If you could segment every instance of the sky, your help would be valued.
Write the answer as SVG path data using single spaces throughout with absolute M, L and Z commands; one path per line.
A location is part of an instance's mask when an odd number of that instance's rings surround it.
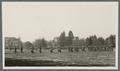
M 44 38 L 47 40 L 51 40 L 55 37 L 59 36 L 61 32 L 66 31 L 66 37 L 70 29 L 73 32 L 74 36 L 78 36 L 80 38 L 85 38 L 91 35 L 96 35 L 99 37 L 103 37 L 105 38 L 112 34 L 117 34 L 117 31 L 116 31 L 118 23 L 118 3 L 116 2 L 3 2 L 2 5 L 2 17 L 3 29 L 3 33 L 4 37 L 20 37 L 22 41 L 33 41 L 36 39 L 40 38 Z

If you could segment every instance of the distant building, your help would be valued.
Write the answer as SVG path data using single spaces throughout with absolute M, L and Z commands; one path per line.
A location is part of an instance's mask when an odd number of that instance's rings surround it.
M 20 48 L 22 46 L 22 42 L 21 42 L 20 38 L 10 37 L 5 37 L 5 48 L 9 48 L 7 49 L 11 48 L 9 49 L 16 48 Z

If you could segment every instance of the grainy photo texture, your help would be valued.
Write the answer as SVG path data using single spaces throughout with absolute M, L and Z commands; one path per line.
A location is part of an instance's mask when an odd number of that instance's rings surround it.
M 3 2 L 2 4 L 3 33 L 3 52 L 4 68 L 24 67 L 39 67 L 37 68 L 46 67 L 51 67 L 55 68 L 58 67 L 62 67 L 66 68 L 67 65 L 68 69 L 70 67 L 75 67 L 79 68 L 84 67 L 90 68 L 95 67 L 99 68 L 103 67 L 104 69 L 107 67 L 116 67 L 117 62 L 116 58 L 117 58 L 117 40 L 118 31 L 117 33 L 118 23 L 118 3 L 116 2 Z

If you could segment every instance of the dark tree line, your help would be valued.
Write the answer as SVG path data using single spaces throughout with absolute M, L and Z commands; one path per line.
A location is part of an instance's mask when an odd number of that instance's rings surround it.
M 85 39 L 82 38 L 81 40 L 79 37 L 74 37 L 73 33 L 71 32 L 73 31 L 69 31 L 68 36 L 65 35 L 65 32 L 61 33 L 60 37 L 58 41 L 59 41 L 60 46 L 70 46 L 68 45 L 80 46 L 84 45 L 85 46 L 101 46 L 105 45 L 106 46 L 110 46 L 115 47 L 115 35 L 111 35 L 108 37 L 104 39 L 103 37 L 97 37 L 96 35 L 90 36 Z
M 74 37 L 73 33 L 71 32 L 73 31 L 69 31 L 68 36 L 65 35 L 65 32 L 63 32 L 61 33 L 59 38 L 58 41 L 59 44 L 58 45 L 62 46 L 60 47 L 68 46 L 72 45 Z
M 90 36 L 86 38 L 81 38 L 74 36 L 73 32 L 71 30 L 70 32 L 69 30 L 68 35 L 67 37 L 65 32 L 63 32 L 61 33 L 57 40 L 57 41 L 52 40 L 50 41 L 45 40 L 44 38 L 40 39 L 36 39 L 34 42 L 30 42 L 28 41 L 24 43 L 24 47 L 27 48 L 31 49 L 31 52 L 34 53 L 34 49 L 39 49 L 40 54 L 41 53 L 43 48 L 47 48 L 47 47 L 51 46 L 50 48 L 54 47 L 53 46 L 53 43 L 57 43 L 56 46 L 57 48 L 61 48 L 68 47 L 69 51 L 71 51 L 72 53 L 73 49 L 76 51 L 78 51 L 79 47 L 80 48 L 84 51 L 86 47 L 90 50 L 95 50 L 100 49 L 98 50 L 106 49 L 115 48 L 115 35 L 110 35 L 110 36 L 106 38 L 100 37 L 98 37 L 95 35 Z M 60 49 L 59 51 L 61 52 Z M 51 51 L 52 53 L 52 50 Z
M 82 39 L 78 37 L 74 36 L 73 32 L 71 31 L 70 30 L 67 37 L 65 34 L 65 32 L 62 32 L 60 36 L 58 41 L 59 41 L 60 48 L 61 47 L 68 46 L 69 49 L 72 53 L 74 48 L 75 51 L 79 51 L 77 50 L 80 49 L 84 51 L 85 51 L 86 47 L 88 50 L 95 50 L 93 51 L 102 50 L 100 51 L 107 50 L 113 50 L 115 47 L 115 43 L 116 45 L 115 40 L 115 35 L 111 35 L 106 38 L 100 37 L 98 37 L 95 35 L 90 36 L 84 39 L 82 37 Z

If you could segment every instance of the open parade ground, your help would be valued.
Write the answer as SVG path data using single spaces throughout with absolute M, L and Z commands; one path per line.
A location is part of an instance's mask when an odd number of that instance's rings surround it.
M 31 51 L 29 50 L 24 50 L 24 52 L 22 53 L 18 50 L 15 54 L 14 50 L 10 50 L 12 51 L 6 49 L 5 58 L 5 66 L 115 66 L 115 51 L 86 51 L 72 52 L 68 52 L 68 50 L 66 49 L 61 50 L 61 53 L 60 53 L 56 50 L 55 49 L 53 53 L 51 53 L 49 49 L 44 49 L 43 48 L 42 53 L 39 53 L 38 49 L 37 51 L 36 49 L 34 53 L 29 52 Z

